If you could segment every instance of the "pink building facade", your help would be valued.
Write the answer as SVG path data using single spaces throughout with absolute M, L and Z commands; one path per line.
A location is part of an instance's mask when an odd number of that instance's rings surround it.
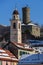
M 10 51 L 6 50 L 4 50 L 0 48 L 0 65 L 17 65 L 18 61 L 18 60 Z

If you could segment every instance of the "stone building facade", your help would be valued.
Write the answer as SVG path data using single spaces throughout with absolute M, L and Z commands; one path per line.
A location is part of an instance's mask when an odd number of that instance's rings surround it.
M 24 7 L 23 9 L 22 7 L 23 17 L 22 15 L 23 21 L 24 24 L 28 24 L 30 21 L 30 8 L 26 7 Z
M 21 22 L 19 16 L 19 14 L 17 10 L 14 10 L 13 15 L 11 21 L 10 34 L 10 40 L 13 42 L 21 43 L 22 42 L 21 37 L 22 39 L 21 34 Z
M 25 42 L 30 39 L 34 39 L 40 37 L 40 27 L 32 23 L 28 23 L 30 24 L 22 24 L 22 37 L 23 35 L 22 39 L 24 36 L 24 34 L 26 34 L 24 39 L 21 41 L 25 40 Z

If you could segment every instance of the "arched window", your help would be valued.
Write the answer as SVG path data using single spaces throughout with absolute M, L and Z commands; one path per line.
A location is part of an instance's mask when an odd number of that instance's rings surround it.
M 20 28 L 20 22 L 19 24 L 19 30 Z
M 13 28 L 16 29 L 16 23 L 13 23 Z

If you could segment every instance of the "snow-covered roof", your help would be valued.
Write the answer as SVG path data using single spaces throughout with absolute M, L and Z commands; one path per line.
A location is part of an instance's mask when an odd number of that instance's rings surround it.
M 33 51 L 34 49 L 30 47 L 29 46 L 28 44 L 20 43 L 10 42 L 15 45 L 19 48 L 24 50 Z
M 1 54 L 2 52 L 6 52 L 4 50 L 0 49 Z
M 2 50 L 4 49 L 0 48 L 0 60 L 4 60 L 7 61 L 5 60 L 14 61 L 18 61 L 18 60 L 11 52 L 7 50 Z
M 24 23 L 20 25 L 26 25 Z
M 38 26 L 32 23 L 27 24 L 29 25 Z
M 33 26 L 38 26 L 36 24 L 32 23 L 28 23 L 27 25 L 23 23 L 23 24 L 20 25 L 25 26 L 29 25 L 30 27 L 30 25 Z

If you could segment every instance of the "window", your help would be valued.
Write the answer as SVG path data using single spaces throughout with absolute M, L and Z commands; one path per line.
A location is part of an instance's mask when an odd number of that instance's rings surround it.
M 8 65 L 7 61 L 6 64 L 7 65 Z
M 15 20 L 15 15 L 14 18 Z
M 22 51 L 20 51 L 20 55 L 26 54 L 30 54 L 29 53 Z
M 25 54 L 25 52 L 22 53 Z
M 19 24 L 19 30 L 20 28 L 20 22 Z
M 13 26 L 14 29 L 16 29 L 16 23 L 14 23 Z
M 21 50 L 20 53 L 21 56 L 23 54 Z
M 38 31 L 38 28 L 35 29 Z

